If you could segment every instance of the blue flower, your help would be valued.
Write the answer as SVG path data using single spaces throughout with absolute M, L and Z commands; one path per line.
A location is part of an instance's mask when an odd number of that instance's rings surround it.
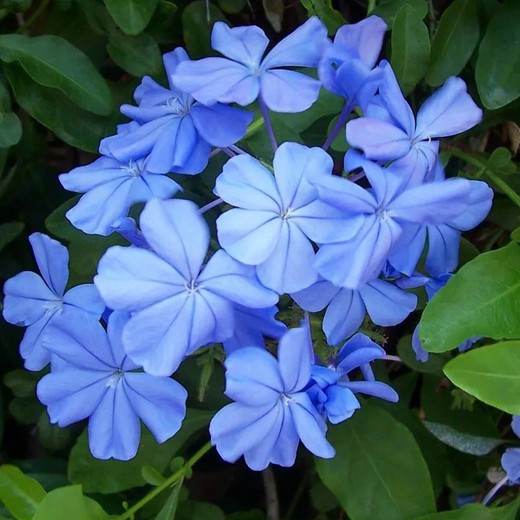
M 234 462 L 243 455 L 246 463 L 252 470 L 264 470 L 270 463 L 292 467 L 300 439 L 307 449 L 319 457 L 330 458 L 334 456 L 334 450 L 325 437 L 326 425 L 304 390 L 310 380 L 313 351 L 308 326 L 288 331 L 279 341 L 278 362 L 268 351 L 257 348 L 244 348 L 236 350 L 226 360 L 226 395 L 235 401 L 218 412 L 210 423 L 211 440 L 224 460 Z
M 38 398 L 47 407 L 51 422 L 63 427 L 89 417 L 88 429 L 90 450 L 96 458 L 104 459 L 113 458 L 127 461 L 136 455 L 140 438 L 140 419 L 144 422 L 159 443 L 166 441 L 179 430 L 186 412 L 185 404 L 187 393 L 179 383 L 167 377 L 157 377 L 135 370 L 141 367 L 132 362 L 125 352 L 121 340 L 122 330 L 129 317 L 125 312 L 113 312 L 109 318 L 106 332 L 98 321 L 91 319 L 82 319 L 77 316 L 68 319 L 60 318 L 50 325 L 44 339 L 44 346 L 60 359 L 55 368 L 39 382 L 37 389 Z
M 370 363 L 375 360 L 384 356 L 385 351 L 365 335 L 358 333 L 345 343 L 335 358 L 328 360 L 328 367 L 313 365 L 310 385 L 307 391 L 317 408 L 331 423 L 336 424 L 350 418 L 361 405 L 354 394 L 359 393 L 370 395 L 393 402 L 398 402 L 398 395 L 388 384 L 376 381 Z M 359 367 L 365 380 L 352 381 L 348 374 Z
M 227 58 L 215 57 L 180 64 L 173 77 L 174 84 L 204 104 L 212 104 L 218 102 L 228 103 L 235 102 L 243 106 L 250 105 L 259 95 L 268 108 L 277 112 L 299 112 L 308 109 L 318 97 L 320 82 L 304 74 L 280 68 L 289 66 L 304 67 L 317 67 L 324 48 L 328 43 L 327 29 L 317 17 L 313 17 L 280 42 L 262 59 L 269 41 L 264 32 L 257 26 L 230 28 L 222 22 L 215 22 L 211 39 L 212 47 Z
M 58 242 L 41 233 L 33 233 L 29 238 L 41 276 L 33 272 L 24 271 L 6 281 L 4 288 L 5 295 L 3 313 L 4 319 L 10 323 L 27 328 L 20 346 L 20 353 L 25 361 L 25 369 L 38 371 L 45 367 L 50 360 L 50 352 L 42 347 L 42 338 L 55 319 L 62 315 L 71 320 L 78 318 L 83 319 L 89 315 L 97 319 L 104 312 L 105 306 L 93 284 L 80 285 L 65 292 L 69 274 L 68 264 L 69 258 L 67 249 Z
M 147 204 L 141 215 L 140 224 L 143 236 L 150 249 L 117 246 L 109 249 L 101 259 L 94 282 L 110 309 L 132 311 L 132 316 L 123 330 L 123 340 L 128 356 L 152 375 L 169 375 L 175 371 L 184 357 L 204 345 L 214 342 L 221 342 L 231 337 L 235 330 L 234 303 L 253 308 L 272 307 L 278 300 L 277 295 L 260 284 L 254 273 L 254 268 L 240 264 L 221 250 L 214 254 L 202 269 L 210 239 L 208 227 L 195 204 L 186 200 L 161 201 L 155 198 Z
M 235 311 L 235 329 L 233 335 L 222 342 L 227 356 L 239 348 L 256 346 L 254 347 L 265 348 L 264 336 L 275 339 L 279 339 L 287 330 L 285 324 L 275 319 L 278 309 L 277 307 L 273 307 L 260 309 L 252 309 L 236 304 L 234 309 Z
M 88 165 L 75 168 L 70 172 L 59 176 L 60 182 L 67 190 L 84 194 L 73 208 L 66 212 L 66 216 L 75 227 L 88 234 L 96 234 L 105 236 L 111 234 L 120 219 L 126 217 L 132 204 L 140 202 L 145 202 L 153 198 L 170 198 L 181 188 L 177 183 L 165 175 L 153 173 L 147 170 L 144 159 L 133 160 L 123 163 L 109 156 L 100 158 Z
M 343 229 L 338 229 L 337 237 L 331 232 L 331 241 L 322 240 L 320 248 L 316 256 L 317 269 L 322 276 L 337 286 L 352 289 L 357 289 L 378 276 L 403 233 L 410 232 L 406 224 L 435 225 L 446 223 L 463 214 L 470 200 L 471 182 L 464 179 L 452 179 L 445 181 L 411 186 L 407 178 L 392 170 L 384 169 L 365 159 L 361 164 L 371 187 L 369 191 L 351 181 L 338 177 L 314 177 L 311 182 L 319 189 L 319 199 L 342 210 L 345 218 L 350 217 L 359 231 L 353 237 L 346 240 L 339 237 Z
M 387 281 L 376 279 L 366 283 L 358 291 L 334 286 L 331 282 L 321 279 L 310 287 L 299 292 L 291 294 L 292 298 L 304 309 L 311 312 L 317 312 L 328 306 L 323 320 L 323 330 L 330 345 L 336 345 L 355 332 L 362 324 L 367 311 L 373 323 L 382 326 L 392 326 L 401 323 L 416 307 L 417 299 L 415 295 L 406 292 Z
M 349 100 L 364 108 L 372 98 L 379 86 L 381 79 L 381 71 L 374 67 L 382 47 L 384 35 L 387 28 L 386 23 L 380 18 L 376 16 L 371 16 L 359 22 L 343 26 L 339 28 L 335 36 L 333 45 L 329 46 L 325 51 L 318 67 L 319 77 L 324 87 L 328 90 Z
M 321 202 L 318 198 L 318 191 L 309 181 L 314 178 L 330 178 L 333 166 L 331 157 L 319 148 L 310 148 L 294 143 L 284 143 L 278 149 L 274 158 L 274 175 L 256 159 L 245 154 L 230 159 L 217 179 L 215 191 L 224 201 L 238 207 L 226 212 L 217 219 L 218 238 L 221 245 L 232 257 L 243 263 L 256 266 L 259 279 L 266 286 L 280 293 L 297 291 L 306 288 L 317 280 L 317 272 L 314 266 L 314 250 L 311 240 L 319 243 L 333 238 L 338 240 L 351 238 L 357 230 L 356 219 L 341 218 L 343 212 Z
M 507 475 L 508 480 L 513 484 L 520 484 L 520 448 L 507 448 L 501 458 L 501 464 Z M 514 415 L 511 424 L 513 431 L 519 439 L 520 437 L 520 416 Z
M 100 149 L 104 153 L 112 156 L 123 162 L 146 157 L 145 167 L 148 172 L 165 173 L 171 172 L 189 174 L 198 174 L 206 167 L 212 146 L 222 147 L 234 144 L 245 135 L 248 126 L 254 115 L 239 109 L 218 103 L 207 106 L 197 102 L 189 95 L 182 92 L 173 85 L 172 78 L 180 64 L 190 63 L 188 56 L 182 47 L 164 55 L 163 60 L 169 83 L 169 88 L 162 87 L 149 77 L 144 77 L 141 84 L 136 90 L 134 96 L 138 106 L 126 105 L 121 106 L 121 112 L 135 121 L 116 135 L 105 139 L 101 143 Z
M 382 62 L 380 66 L 383 73 L 383 80 L 380 86 L 380 95 L 372 106 L 368 107 L 364 117 L 350 121 L 347 125 L 347 140 L 351 146 L 362 150 L 367 158 L 383 162 L 398 160 L 395 167 L 405 172 L 414 184 L 421 183 L 435 166 L 439 145 L 437 138 L 455 135 L 471 128 L 482 120 L 482 113 L 467 92 L 465 83 L 461 78 L 449 77 L 443 86 L 423 103 L 416 118 L 402 94 L 395 76 L 388 62 Z

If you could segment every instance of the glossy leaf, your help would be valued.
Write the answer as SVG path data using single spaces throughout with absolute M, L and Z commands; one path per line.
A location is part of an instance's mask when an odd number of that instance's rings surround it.
M 345 24 L 346 22 L 341 13 L 332 7 L 332 0 L 301 0 L 301 3 L 307 11 L 309 17 L 315 15 L 319 17 L 327 27 L 330 36 L 335 34 L 338 28 Z
M 158 0 L 103 0 L 110 14 L 118 26 L 128 35 L 136 35 L 142 32 L 146 27 L 150 21 L 157 5 Z
M 399 11 L 393 22 L 391 42 L 392 48 L 391 62 L 399 82 L 404 94 L 407 95 L 423 77 L 427 70 L 430 51 L 430 42 L 427 28 L 423 21 L 419 12 L 408 5 L 404 5 Z
M 417 11 L 417 15 L 422 19 L 427 15 L 428 11 L 427 0 L 382 0 L 370 14 L 379 16 L 384 19 L 389 26 L 392 26 L 393 22 L 399 11 L 405 5 L 410 7 Z
M 321 479 L 337 498 L 352 520 L 371 520 L 375 518 L 385 518 L 385 520 L 408 520 L 435 510 L 435 506 L 430 476 L 425 462 L 414 438 L 407 428 L 386 412 L 370 404 L 363 403 L 363 407 L 350 419 L 330 429 L 327 437 L 336 449 L 336 457 L 332 459 L 315 459 L 317 469 Z
M 7 245 L 18 237 L 21 233 L 25 227 L 24 223 L 20 222 L 9 222 L 11 223 L 0 224 L 0 251 Z
M 487 28 L 485 35 L 480 46 L 476 67 L 476 78 L 478 90 L 485 107 L 489 109 L 497 109 L 511 102 L 520 96 L 520 46 L 514 43 L 520 41 L 520 3 L 516 0 L 509 0 L 496 8 Z
M 511 339 L 520 338 L 520 322 L 518 308 L 518 303 L 520 296 L 520 246 L 514 242 L 501 249 L 480 255 L 462 267 L 433 298 L 426 307 L 420 323 L 420 335 L 425 349 L 431 352 L 442 352 L 455 348 L 467 339 L 481 336 L 499 339 Z
M 39 503 L 44 499 L 46 493 L 40 484 L 34 479 L 24 475 L 20 469 L 15 466 L 9 465 L 0 466 L 0 500 L 13 516 L 17 520 L 31 520 Z
M 0 35 L 0 59 L 7 63 L 18 62 L 28 75 L 37 83 L 45 87 L 51 87 L 57 89 L 67 96 L 74 104 L 90 112 L 100 115 L 108 115 L 112 110 L 112 99 L 110 90 L 105 80 L 93 66 L 88 57 L 66 40 L 60 37 L 49 35 L 35 37 L 13 34 Z
M 430 63 L 426 79 L 431 86 L 439 86 L 450 76 L 459 74 L 470 58 L 479 40 L 480 27 L 479 23 L 477 2 L 473 0 L 455 0 L 445 11 L 440 20 L 439 25 L 432 43 Z
M 514 415 L 520 415 L 520 402 L 518 398 L 520 394 L 520 341 L 509 341 L 486 346 L 470 351 L 458 356 L 447 364 L 444 369 L 445 374 L 455 385 L 486 403 Z

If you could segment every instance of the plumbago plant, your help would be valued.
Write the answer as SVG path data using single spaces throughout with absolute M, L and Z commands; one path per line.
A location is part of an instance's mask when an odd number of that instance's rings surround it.
M 481 135 L 500 117 L 482 110 L 499 109 L 519 96 L 496 69 L 494 88 L 482 71 L 503 22 L 519 10 L 512 1 L 486 11 L 474 1 L 456 0 L 438 19 L 430 3 L 432 46 L 421 2 L 389 1 L 368 4 L 369 16 L 347 24 L 329 2 L 301 2 L 307 19 L 273 43 L 257 24 L 229 24 L 216 6 L 194 1 L 182 13 L 185 26 L 198 17 L 208 25 L 211 57 L 171 44 L 162 55 L 162 69 L 136 64 L 123 48 L 144 48 L 143 39 L 159 35 L 168 7 L 130 2 L 136 11 L 108 1 L 77 11 L 110 36 L 108 51 L 113 62 L 139 79 L 130 101 L 119 108 L 125 118 L 112 132 L 102 131 L 98 157 L 57 176 L 63 189 L 77 194 L 46 218 L 47 233 L 36 229 L 28 238 L 37 267 L 10 273 L 4 285 L 3 318 L 24 330 L 18 347 L 25 369 L 8 371 L 4 380 L 14 395 L 8 411 L 38 434 L 38 455 L 28 462 L 6 455 L 0 473 L 2 515 L 20 520 L 73 518 L 240 519 L 286 518 L 417 519 L 515 518 L 520 506 L 514 487 L 520 483 L 520 321 L 518 317 L 518 230 L 508 239 L 504 230 L 516 227 L 520 200 L 514 188 L 516 167 L 505 147 L 488 154 Z M 86 56 L 59 36 L 0 35 L 0 59 L 23 118 L 29 115 L 74 146 L 85 119 L 55 127 L 25 89 L 28 77 L 93 114 L 105 116 L 111 90 Z M 480 37 L 460 20 L 480 21 L 489 23 L 476 62 L 476 85 L 457 76 L 465 67 Z M 276 30 L 282 21 L 283 3 L 262 6 Z M 13 146 L 20 120 L 5 106 Z M 2 246 L 22 230 L 5 223 Z M 44 2 L 21 28 L 21 34 L 49 6 Z M 241 496 L 260 487 L 266 500 Z M 73 64 L 67 77 L 64 57 L 68 51 Z M 390 29 L 391 54 L 383 49 Z M 414 88 L 425 75 L 429 88 Z M 465 54 L 449 54 L 454 44 Z

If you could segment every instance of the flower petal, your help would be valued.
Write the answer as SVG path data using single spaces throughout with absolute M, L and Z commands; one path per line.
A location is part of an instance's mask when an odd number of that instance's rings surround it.
M 353 334 L 361 325 L 365 316 L 365 306 L 358 291 L 347 289 L 340 289 L 331 302 L 326 311 L 323 321 L 323 329 L 327 338 L 327 342 L 331 345 L 337 345 L 342 342 L 345 338 Z

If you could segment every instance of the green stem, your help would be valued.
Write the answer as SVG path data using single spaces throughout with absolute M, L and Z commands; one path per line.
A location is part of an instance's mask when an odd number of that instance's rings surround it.
M 451 154 L 464 160 L 479 169 L 479 175 L 486 174 L 503 192 L 506 195 L 520 208 L 520 196 L 502 179 L 493 171 L 487 167 L 487 165 L 478 159 L 456 148 L 450 150 Z
M 50 0 L 42 0 L 40 4 L 34 11 L 27 21 L 23 25 L 19 27 L 16 33 L 23 34 L 39 17 L 46 8 L 50 2 Z
M 194 466 L 212 447 L 210 440 L 204 445 L 183 465 L 183 467 L 169 477 L 161 484 L 150 491 L 147 495 L 137 502 L 124 513 L 116 518 L 116 520 L 128 520 L 139 510 L 146 504 L 167 488 L 177 483 L 180 479 L 184 479 L 187 470 Z
M 377 4 L 377 0 L 368 0 L 367 11 L 367 15 L 369 14 L 375 9 Z

